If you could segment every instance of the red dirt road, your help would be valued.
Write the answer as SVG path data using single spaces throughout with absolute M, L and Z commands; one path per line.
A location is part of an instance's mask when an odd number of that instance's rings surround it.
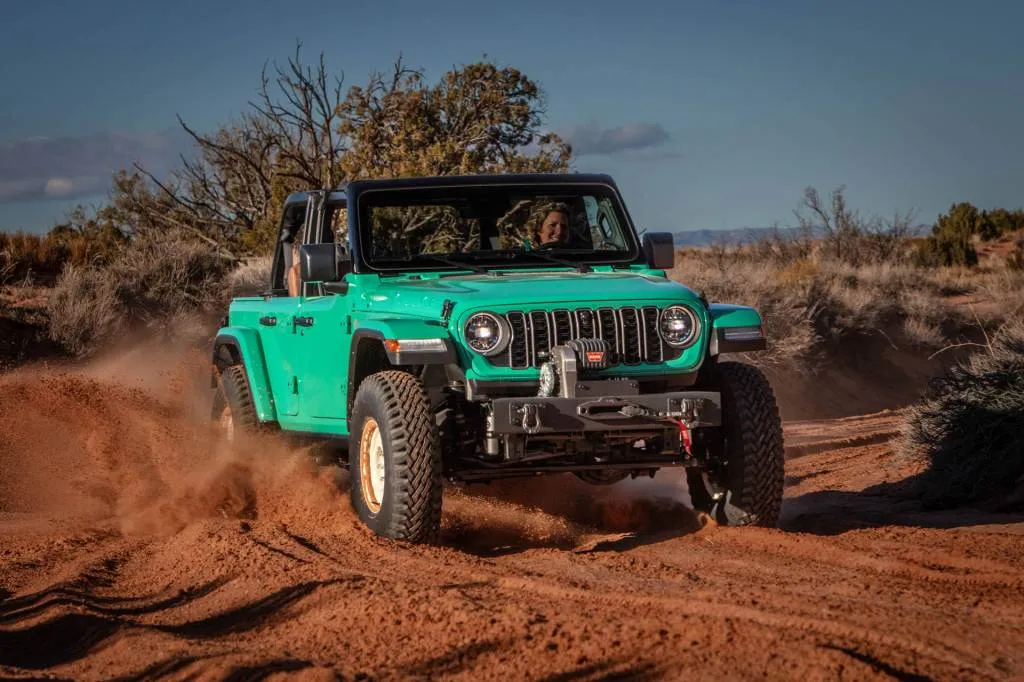
M 526 492 L 509 486 L 447 491 L 443 547 L 410 547 L 370 536 L 357 521 L 347 502 L 345 473 L 313 465 L 308 454 L 268 441 L 244 456 L 230 455 L 212 443 L 192 400 L 187 371 L 174 369 L 175 359 L 149 356 L 150 376 L 126 376 L 110 364 L 73 374 L 15 373 L 0 378 L 0 677 L 18 679 L 407 679 L 596 680 L 600 679 L 1003 680 L 1024 675 L 1024 528 L 1021 518 L 968 512 L 924 513 L 894 485 L 913 471 L 895 464 L 885 441 L 894 430 L 895 414 L 788 425 L 787 497 L 781 529 L 719 528 L 690 513 L 684 487 L 670 474 L 599 489 L 567 477 L 534 482 Z

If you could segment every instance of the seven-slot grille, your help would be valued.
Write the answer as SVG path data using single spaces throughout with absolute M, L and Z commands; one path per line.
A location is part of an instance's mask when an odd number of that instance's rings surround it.
M 598 338 L 607 341 L 611 352 L 611 364 L 634 365 L 644 363 L 658 363 L 678 356 L 679 352 L 663 342 L 658 331 L 659 308 L 652 306 L 641 307 L 560 309 L 549 312 L 539 310 L 510 312 L 504 315 L 511 331 L 511 339 L 507 350 L 492 358 L 493 363 L 512 368 L 538 367 L 547 360 L 550 348 L 576 338 Z

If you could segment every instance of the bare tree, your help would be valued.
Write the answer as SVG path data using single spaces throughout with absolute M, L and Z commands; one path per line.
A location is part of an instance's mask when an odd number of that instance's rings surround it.
M 302 64 L 299 43 L 294 59 L 289 59 L 287 70 L 275 66 L 276 97 L 271 91 L 271 81 L 264 66 L 261 76 L 260 96 L 258 102 L 250 104 L 257 115 L 248 117 L 248 122 L 274 144 L 278 171 L 284 176 L 308 185 L 323 188 L 335 187 L 341 180 L 340 161 L 347 148 L 347 140 L 340 133 L 344 120 L 342 109 L 344 76 L 330 78 L 322 52 L 315 70 Z
M 857 211 L 849 208 L 845 196 L 845 187 L 841 186 L 832 192 L 826 206 L 815 187 L 806 187 L 801 207 L 794 212 L 804 233 L 810 235 L 819 228 L 823 231 L 823 256 L 857 266 L 870 262 L 904 260 L 908 244 L 907 239 L 911 232 L 915 211 L 897 212 L 891 220 L 883 220 L 876 216 L 865 218 Z
M 181 167 L 164 181 L 140 166 L 115 185 L 114 201 L 135 223 L 134 230 L 150 228 L 179 229 L 219 247 L 266 247 L 258 242 L 273 239 L 273 219 L 288 193 L 298 188 L 334 188 L 343 178 L 340 161 L 348 146 L 340 132 L 343 77 L 331 78 L 322 54 L 314 67 L 301 62 L 301 43 L 285 66 L 262 67 L 258 97 L 238 122 L 225 125 L 209 135 L 198 132 L 179 117 L 178 122 L 195 143 L 198 154 L 192 158 L 181 155 Z
M 387 74 L 373 73 L 365 87 L 353 86 L 343 93 L 343 77 L 331 77 L 322 54 L 312 67 L 301 62 L 301 43 L 284 67 L 263 67 L 258 96 L 239 120 L 205 135 L 178 118 L 199 152 L 195 158 L 182 158 L 181 168 L 164 181 L 137 165 L 135 172 L 119 178 L 111 203 L 133 232 L 151 228 L 183 230 L 225 250 L 265 251 L 274 241 L 279 210 L 289 192 L 304 188 L 331 188 L 352 177 L 393 177 L 415 175 L 566 169 L 571 149 L 556 136 L 542 131 L 543 97 L 538 86 L 518 70 L 481 62 L 446 72 L 437 84 L 428 84 L 422 72 L 405 66 L 400 56 Z M 421 243 L 428 235 L 419 233 L 440 228 L 416 215 L 404 231 L 411 243 Z

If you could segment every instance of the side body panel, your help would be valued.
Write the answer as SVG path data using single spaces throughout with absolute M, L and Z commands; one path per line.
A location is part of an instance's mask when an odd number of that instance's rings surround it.
M 298 305 L 298 299 L 286 297 L 272 298 L 264 304 L 261 320 L 272 320 L 275 324 L 269 325 L 259 321 L 255 322 L 264 346 L 264 356 L 277 408 L 279 421 L 284 425 L 288 417 L 298 416 L 300 405 L 300 398 L 298 390 L 298 379 L 299 371 L 294 320 Z
M 301 398 L 300 416 L 303 428 L 317 432 L 324 429 L 342 428 L 347 417 L 347 385 L 349 369 L 350 322 L 349 311 L 349 300 L 346 295 L 329 295 L 320 297 L 301 299 L 296 315 L 304 320 L 296 326 L 298 363 L 300 368 L 299 391 Z
M 259 298 L 236 299 L 231 305 L 229 312 L 229 322 L 231 326 L 247 329 L 258 336 L 262 353 L 262 361 L 265 366 L 277 419 L 283 423 L 287 418 L 298 414 L 299 398 L 297 391 L 297 369 L 295 365 L 293 320 L 298 304 L 298 298 L 282 297 L 272 297 L 266 300 Z

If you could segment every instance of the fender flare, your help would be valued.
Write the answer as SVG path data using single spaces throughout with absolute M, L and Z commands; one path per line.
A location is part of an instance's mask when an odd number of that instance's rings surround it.
M 713 303 L 708 306 L 711 323 L 711 330 L 708 349 L 708 357 L 715 357 L 722 353 L 737 353 L 767 350 L 767 339 L 764 331 L 763 320 L 759 312 L 752 307 L 717 303 Z
M 212 365 L 211 383 L 215 389 L 220 372 L 229 364 L 241 364 L 245 370 L 252 394 L 257 415 L 261 422 L 276 421 L 277 415 L 264 358 L 263 349 L 258 334 L 255 330 L 238 327 L 227 327 L 220 330 L 214 340 L 211 357 Z
M 421 365 L 448 364 L 458 362 L 456 347 L 447 328 L 435 321 L 392 318 L 393 319 L 372 318 L 361 320 L 353 320 L 354 329 L 351 340 L 352 361 L 360 340 L 368 338 L 379 340 L 382 344 L 386 340 L 440 340 L 444 346 L 444 350 L 418 351 L 401 350 L 393 351 L 385 347 L 389 362 L 394 365 Z

